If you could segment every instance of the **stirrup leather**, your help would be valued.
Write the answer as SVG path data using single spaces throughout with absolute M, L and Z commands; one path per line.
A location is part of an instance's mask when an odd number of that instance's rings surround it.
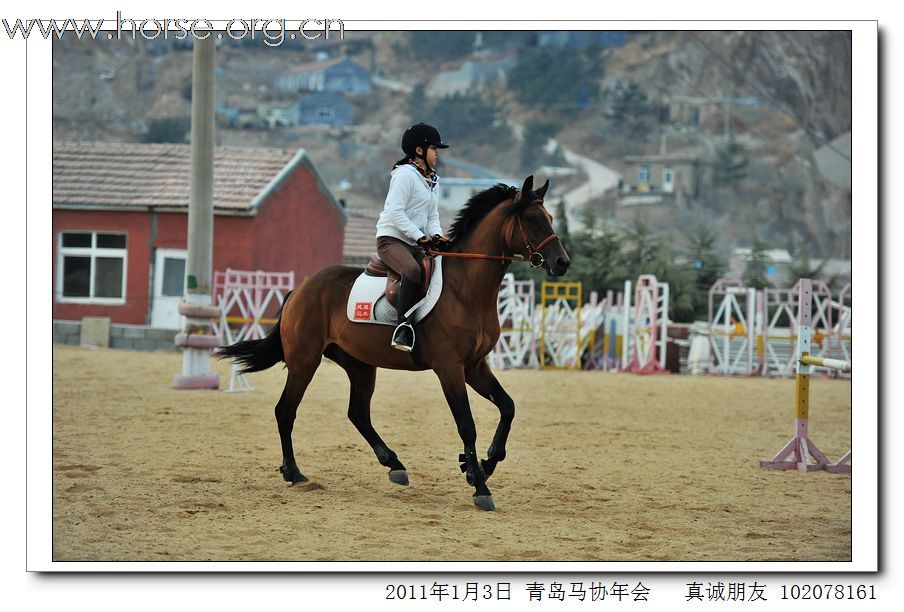
M 396 327 L 393 333 L 391 344 L 393 348 L 407 352 L 409 352 L 413 350 L 415 339 L 415 334 L 413 328 L 409 322 L 404 321 Z M 398 338 L 403 328 L 408 328 L 410 331 L 411 341 L 410 345 L 401 343 Z

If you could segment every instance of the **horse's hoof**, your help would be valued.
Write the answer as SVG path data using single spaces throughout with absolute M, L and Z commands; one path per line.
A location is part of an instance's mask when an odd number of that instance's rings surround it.
M 389 473 L 389 480 L 394 483 L 403 486 L 408 486 L 409 482 L 408 475 L 406 470 L 391 470 Z
M 493 474 L 495 467 L 495 463 L 490 464 L 487 460 L 480 460 L 480 464 L 486 478 L 487 478 Z
M 495 511 L 495 507 L 491 495 L 475 495 L 473 498 L 475 506 L 480 509 L 488 511 Z
M 308 482 L 308 478 L 306 477 L 297 469 L 291 470 L 284 465 L 281 465 L 280 471 L 285 481 L 290 482 L 290 486 L 295 484 Z

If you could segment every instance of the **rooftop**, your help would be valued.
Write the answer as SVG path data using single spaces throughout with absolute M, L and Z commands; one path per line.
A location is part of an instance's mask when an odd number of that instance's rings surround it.
M 141 210 L 156 209 L 188 209 L 191 190 L 191 146 L 186 144 L 155 144 L 60 142 L 53 145 L 52 198 L 54 208 L 108 208 Z M 294 150 L 273 148 L 220 146 L 214 149 L 214 185 L 213 201 L 215 211 L 250 214 L 276 190 L 285 176 L 300 164 L 307 164 L 334 205 L 342 209 L 321 178 L 303 149 Z

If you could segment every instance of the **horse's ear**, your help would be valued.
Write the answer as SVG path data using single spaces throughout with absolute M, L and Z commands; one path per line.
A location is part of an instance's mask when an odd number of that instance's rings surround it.
M 533 186 L 533 175 L 526 178 L 521 189 L 521 196 L 522 198 L 531 193 Z
M 542 199 L 544 198 L 549 186 L 549 179 L 547 179 L 543 186 L 537 190 L 537 195 Z

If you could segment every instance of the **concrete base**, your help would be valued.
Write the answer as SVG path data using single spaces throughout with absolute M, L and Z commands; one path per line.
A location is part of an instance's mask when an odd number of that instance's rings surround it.
M 178 347 L 203 348 L 211 349 L 220 347 L 222 342 L 219 336 L 204 334 L 190 334 L 180 333 L 175 336 L 175 345 Z
M 173 337 L 181 330 L 160 329 L 139 325 L 112 324 L 109 329 L 109 348 L 116 349 L 151 351 L 164 351 L 173 352 L 180 349 L 174 345 Z M 82 344 L 81 321 L 53 320 L 53 343 L 75 346 Z
M 173 378 L 173 388 L 178 389 L 219 389 L 219 374 L 213 372 L 213 374 L 190 376 L 191 375 L 176 374 Z
M 110 344 L 111 321 L 110 317 L 83 317 L 81 321 L 79 345 L 102 348 L 108 348 Z

